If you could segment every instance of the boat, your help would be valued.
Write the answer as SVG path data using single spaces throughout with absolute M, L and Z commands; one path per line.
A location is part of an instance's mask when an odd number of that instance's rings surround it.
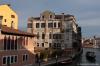
M 95 52 L 89 51 L 87 52 L 86 53 L 86 59 L 90 61 L 95 62 L 95 56 L 96 58 Z
M 72 63 L 72 58 L 70 58 L 64 61 L 60 62 L 61 65 L 64 65 Z

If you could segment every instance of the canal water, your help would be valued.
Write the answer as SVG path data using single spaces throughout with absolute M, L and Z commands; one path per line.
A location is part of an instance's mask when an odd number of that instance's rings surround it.
M 76 64 L 78 65 L 76 66 L 100 66 L 100 49 L 94 48 L 83 48 L 83 53 L 81 57 L 80 56 L 80 60 L 79 58 Z M 96 56 L 96 62 L 91 62 L 86 59 L 85 55 L 87 51 L 91 51 L 95 52 Z
M 83 48 L 83 53 L 77 60 L 70 64 L 62 65 L 57 64 L 59 65 L 50 65 L 53 66 L 100 66 L 100 49 L 92 48 Z M 95 52 L 96 56 L 95 60 L 96 58 L 96 62 L 91 62 L 86 59 L 85 55 L 87 51 L 90 51 Z

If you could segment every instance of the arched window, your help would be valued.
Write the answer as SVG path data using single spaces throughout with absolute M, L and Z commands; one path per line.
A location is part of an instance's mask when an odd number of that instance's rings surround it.
M 7 39 L 5 35 L 4 40 L 4 50 L 8 49 L 7 48 Z
M 7 50 L 10 50 L 10 44 L 11 46 L 10 41 L 10 37 L 9 35 L 7 42 Z
M 16 36 L 15 43 L 15 48 L 14 46 L 15 50 L 17 50 L 17 45 L 18 41 Z
M 14 37 L 13 35 L 11 42 L 11 50 L 14 50 Z
M 12 20 L 11 24 L 11 28 L 14 28 L 14 22 Z

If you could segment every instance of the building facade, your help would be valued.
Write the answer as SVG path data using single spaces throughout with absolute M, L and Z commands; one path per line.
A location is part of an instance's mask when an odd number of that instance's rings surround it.
M 78 25 L 76 24 L 76 20 L 74 16 L 72 15 L 68 15 L 70 14 L 65 15 L 64 13 L 60 14 L 56 14 L 50 11 L 45 11 L 41 13 L 39 17 L 30 17 L 28 20 L 27 28 L 27 32 L 34 33 L 32 34 L 36 34 L 38 35 L 37 42 L 37 47 L 42 48 L 49 48 L 64 49 L 69 49 L 67 48 L 71 49 L 77 45 L 78 44 L 77 40 L 78 36 L 77 38 L 79 32 L 78 31 Z M 80 29 L 79 31 L 81 32 Z
M 5 5 L 0 5 L 0 20 L 2 19 L 2 22 L 0 21 L 0 24 L 10 27 L 16 29 L 18 29 L 18 17 L 15 11 L 12 10 L 9 4 L 3 4 Z
M 18 18 L 16 13 L 12 10 L 10 6 L 5 4 L 6 5 L 0 5 L 0 66 L 29 66 L 33 64 L 34 62 L 35 64 L 35 60 L 34 53 L 35 55 L 34 50 L 34 48 L 36 44 L 36 40 L 35 39 L 36 35 L 29 33 L 21 31 L 18 29 Z

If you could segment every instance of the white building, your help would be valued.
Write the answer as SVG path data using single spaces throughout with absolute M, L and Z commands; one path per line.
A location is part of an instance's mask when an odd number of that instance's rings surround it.
M 40 47 L 45 48 L 51 48 L 49 47 L 53 48 L 60 49 L 72 48 L 76 46 L 77 46 L 78 42 L 77 44 L 77 36 L 78 32 L 77 31 L 78 25 L 76 24 L 76 20 L 74 16 L 72 15 L 67 14 L 66 16 L 64 13 L 63 13 L 59 15 L 54 13 L 50 11 L 45 11 L 41 13 L 39 17 L 31 17 L 28 19 L 27 30 L 28 32 L 36 34 L 40 37 L 36 38 L 38 39 L 37 42 L 37 47 L 42 48 Z

